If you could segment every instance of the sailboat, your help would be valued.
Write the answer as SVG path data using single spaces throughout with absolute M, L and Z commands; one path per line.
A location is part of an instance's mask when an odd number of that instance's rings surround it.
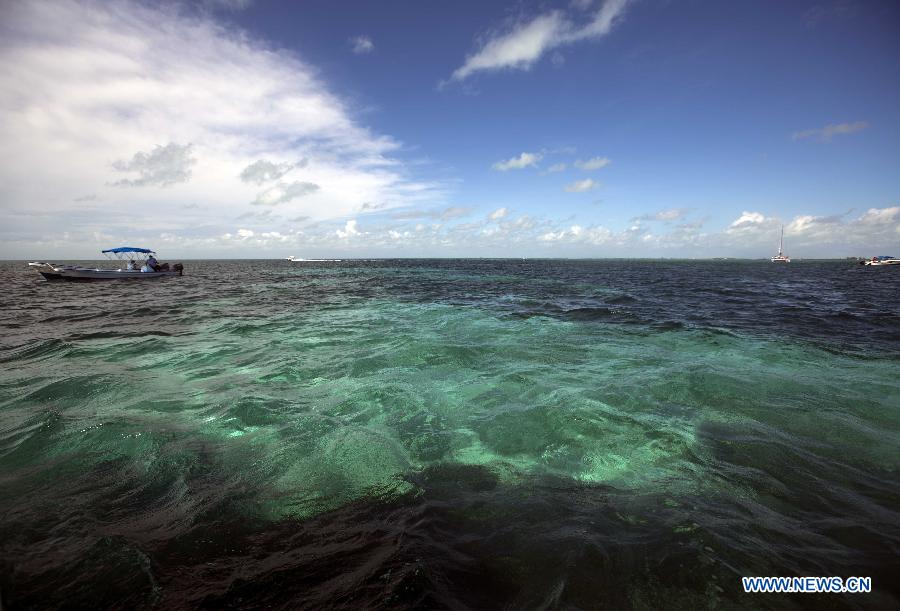
M 781 236 L 778 254 L 771 258 L 771 262 L 776 263 L 790 263 L 791 259 L 783 253 L 783 224 L 781 230 Z

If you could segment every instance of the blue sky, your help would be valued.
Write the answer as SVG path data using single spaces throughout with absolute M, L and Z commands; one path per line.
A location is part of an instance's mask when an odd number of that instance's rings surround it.
M 134 2 L 4 2 L 0 30 L 0 156 L 0 257 L 86 257 L 109 245 L 140 242 L 173 257 L 385 256 L 771 256 L 783 223 L 788 253 L 796 257 L 872 255 L 900 246 L 900 5 L 894 2 L 741 2 L 634 0 L 542 2 L 290 2 L 232 0 L 194 4 L 142 4 Z

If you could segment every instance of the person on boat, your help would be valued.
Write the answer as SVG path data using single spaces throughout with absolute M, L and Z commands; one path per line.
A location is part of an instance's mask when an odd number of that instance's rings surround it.
M 132 258 L 127 265 L 126 269 L 129 271 L 134 271 L 135 269 L 135 262 Z
M 152 254 L 151 254 L 149 258 L 147 260 L 147 266 L 153 271 L 158 271 L 159 266 L 158 262 Z

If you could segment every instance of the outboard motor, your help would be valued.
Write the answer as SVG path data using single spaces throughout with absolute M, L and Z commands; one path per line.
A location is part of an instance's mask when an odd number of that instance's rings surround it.
M 183 265 L 180 263 L 175 263 L 177 264 L 174 264 L 172 269 L 180 274 L 178 275 L 183 275 Z

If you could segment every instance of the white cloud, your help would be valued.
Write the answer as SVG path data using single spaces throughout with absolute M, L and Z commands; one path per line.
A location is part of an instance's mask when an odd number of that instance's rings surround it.
M 600 185 L 591 179 L 583 179 L 585 180 L 576 181 L 565 186 L 565 191 L 574 193 L 581 192 L 591 191 Z
M 156 145 L 150 152 L 136 152 L 130 160 L 120 160 L 113 162 L 112 167 L 117 171 L 127 173 L 137 173 L 140 177 L 133 179 L 126 178 L 113 182 L 113 186 L 128 187 L 159 186 L 164 187 L 187 181 L 191 178 L 191 166 L 197 161 L 190 156 L 191 144 L 181 145 L 173 142 L 163 146 Z
M 611 230 L 599 225 L 593 225 L 588 227 L 584 227 L 580 225 L 572 225 L 567 229 L 563 229 L 553 232 L 553 231 L 542 234 L 537 239 L 543 242 L 564 242 L 572 244 L 581 244 L 597 246 L 607 244 L 615 240 L 616 236 Z
M 374 45 L 371 39 L 367 36 L 358 36 L 350 39 L 349 41 L 351 45 L 353 54 L 367 54 L 374 50 Z
M 794 140 L 812 139 L 821 142 L 830 142 L 835 135 L 848 135 L 865 129 L 869 126 L 867 122 L 861 121 L 851 123 L 829 124 L 822 128 L 809 129 L 795 132 L 791 135 Z
M 866 254 L 871 255 L 870 249 L 877 250 L 890 247 L 896 240 L 896 232 L 900 224 L 900 206 L 881 208 L 872 208 L 853 218 L 849 212 L 826 216 L 799 214 L 788 221 L 766 216 L 760 212 L 745 211 L 721 232 L 700 233 L 700 224 L 678 225 L 672 232 L 655 237 L 658 243 L 673 248 L 694 247 L 703 249 L 696 252 L 700 256 L 738 256 L 769 256 L 777 251 L 782 224 L 784 228 L 785 251 L 793 257 L 837 257 Z
M 335 234 L 342 239 L 356 236 L 361 235 L 357 228 L 357 220 L 349 220 L 346 222 L 343 230 L 336 230 Z
M 533 167 L 544 157 L 539 153 L 534 153 L 523 152 L 519 156 L 493 164 L 493 169 L 500 171 L 507 171 L 513 169 L 523 169 L 529 167 Z
M 291 183 L 285 183 L 281 182 L 259 193 L 252 203 L 254 205 L 260 205 L 273 206 L 286 203 L 297 198 L 309 195 L 319 190 L 319 186 L 313 183 L 302 181 L 295 181 Z
M 538 240 L 546 242 L 553 242 L 558 241 L 564 238 L 566 234 L 566 230 L 562 230 L 555 232 L 547 232 L 539 236 Z
M 900 222 L 900 206 L 896 206 L 881 209 L 875 208 L 870 208 L 857 220 L 863 224 L 886 225 Z
M 754 230 L 766 224 L 771 223 L 774 219 L 769 219 L 759 212 L 755 212 L 743 211 L 740 217 L 731 223 L 726 230 L 727 233 L 745 232 L 749 230 Z
M 413 237 L 413 234 L 409 231 L 403 231 L 391 230 L 387 233 L 389 237 L 394 240 L 404 240 Z
M 611 163 L 610 159 L 603 157 L 595 157 L 590 159 L 582 161 L 583 160 L 577 160 L 574 165 L 578 168 L 587 171 L 591 171 L 603 168 L 607 166 Z
M 900 206 L 881 208 L 871 208 L 856 217 L 850 217 L 848 213 L 827 216 L 801 215 L 795 216 L 785 227 L 786 248 L 790 247 L 794 252 L 812 250 L 817 251 L 826 248 L 833 250 L 839 249 L 845 253 L 871 255 L 870 249 L 891 248 L 896 242 L 896 233 L 900 228 Z M 778 230 L 774 227 L 768 239 Z
M 785 232 L 789 235 L 798 235 L 815 231 L 825 226 L 831 226 L 840 222 L 840 217 L 822 217 L 810 215 L 801 215 L 795 217 L 785 228 Z
M 237 236 L 241 238 L 248 238 L 253 237 L 255 233 L 253 230 L 245 229 L 242 228 L 237 230 Z
M 638 222 L 619 230 L 591 222 L 565 222 L 522 215 L 512 220 L 509 214 L 493 222 L 488 212 L 479 220 L 458 223 L 374 226 L 371 231 L 363 232 L 354 225 L 339 230 L 339 236 L 354 238 L 340 241 L 341 249 L 335 255 L 359 252 L 360 256 L 427 255 L 439 252 L 449 256 L 534 256 L 537 252 L 544 256 L 638 256 L 726 256 L 764 258 L 776 253 L 782 220 L 757 212 L 745 212 L 736 223 L 744 230 L 728 232 L 731 223 L 718 230 L 704 231 L 705 220 L 662 226 L 652 232 Z M 794 258 L 887 253 L 896 242 L 900 225 L 900 206 L 890 208 L 874 208 L 855 216 L 844 214 L 828 216 L 800 215 L 785 221 L 785 250 Z M 291 238 L 311 247 L 327 247 L 336 241 L 334 227 L 313 231 Z M 263 247 L 262 238 L 258 235 L 249 239 Z
M 488 41 L 480 51 L 468 57 L 464 65 L 453 72 L 452 79 L 461 81 L 479 70 L 490 70 L 503 68 L 528 69 L 548 49 L 555 47 L 565 28 L 565 21 L 561 13 L 555 11 L 548 14 L 537 17 L 528 23 L 520 25 L 507 34 Z
M 240 174 L 240 179 L 244 182 L 253 183 L 257 185 L 262 185 L 263 183 L 279 179 L 296 167 L 302 167 L 307 164 L 305 160 L 297 164 L 287 163 L 275 163 L 264 159 L 260 159 L 247 166 Z
M 669 209 L 658 212 L 655 216 L 655 219 L 665 221 L 677 220 L 681 218 L 686 214 L 686 210 L 682 208 L 683 209 Z
M 247 210 L 259 194 L 258 179 L 275 179 L 290 159 L 307 159 L 301 182 L 318 185 L 320 189 L 278 204 L 286 219 L 302 214 L 316 223 L 355 215 L 363 202 L 378 202 L 384 209 L 444 203 L 444 185 L 412 176 L 414 167 L 392 158 L 401 144 L 360 125 L 344 101 L 327 88 L 315 69 L 288 51 L 275 49 L 248 34 L 216 21 L 213 14 L 175 3 L 159 8 L 146 2 L 39 1 L 3 4 L 0 26 L 0 163 L 0 252 L 9 257 L 24 249 L 51 248 L 55 255 L 84 256 L 99 250 L 95 235 L 111 235 L 116 242 L 139 238 L 144 230 L 158 234 L 196 236 L 190 244 L 203 252 L 209 239 L 231 231 L 225 224 Z M 239 176 L 259 160 L 270 160 L 276 171 L 245 183 Z M 54 222 L 26 213 L 39 200 L 43 210 Z M 98 199 L 75 207 L 71 200 L 89 192 Z M 125 195 L 114 183 L 139 187 Z M 198 208 L 184 209 L 185 203 L 198 203 Z M 273 228 L 252 226 L 259 233 Z
M 453 72 L 451 80 L 461 81 L 479 71 L 506 69 L 527 70 L 548 51 L 562 46 L 580 41 L 599 38 L 607 34 L 622 15 L 628 0 L 606 0 L 587 22 L 576 23 L 559 11 L 553 11 L 537 17 L 525 23 L 518 23 L 507 32 L 490 37 L 478 51 L 467 58 L 464 64 Z
M 496 221 L 502 219 L 507 216 L 508 210 L 505 206 L 494 211 L 490 214 L 488 218 L 492 221 Z

